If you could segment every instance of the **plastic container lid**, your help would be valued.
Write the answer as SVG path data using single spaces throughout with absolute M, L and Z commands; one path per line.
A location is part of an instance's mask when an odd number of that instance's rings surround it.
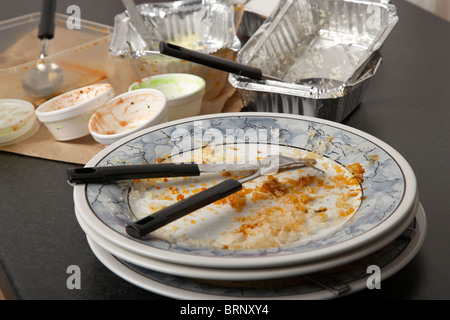
M 0 99 L 0 146 L 4 146 L 16 143 L 24 140 L 30 137 L 36 133 L 39 127 L 33 104 L 26 101 L 13 99 Z

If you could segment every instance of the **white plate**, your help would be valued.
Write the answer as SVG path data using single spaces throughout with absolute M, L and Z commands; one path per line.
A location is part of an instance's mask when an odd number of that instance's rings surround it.
M 186 119 L 158 126 L 135 134 L 108 147 L 92 159 L 86 166 L 103 166 L 124 163 L 138 164 L 145 163 L 156 163 L 159 159 L 180 151 L 186 151 L 203 146 L 204 142 L 217 142 L 217 135 L 227 140 L 231 137 L 246 143 L 252 132 L 257 137 L 256 143 L 305 150 L 319 150 L 323 156 L 343 165 L 359 163 L 365 168 L 363 184 L 364 198 L 358 210 L 346 224 L 333 232 L 313 241 L 275 248 L 244 250 L 229 250 L 212 247 L 201 247 L 163 239 L 150 235 L 142 240 L 129 237 L 124 229 L 131 219 L 128 198 L 129 187 L 120 183 L 79 185 L 74 187 L 74 201 L 81 217 L 94 230 L 116 245 L 140 255 L 171 263 L 212 268 L 262 268 L 304 264 L 340 256 L 378 241 L 392 241 L 400 234 L 399 226 L 405 223 L 417 204 L 417 184 L 415 176 L 407 161 L 394 149 L 376 138 L 353 128 L 337 123 L 316 118 L 283 114 L 253 113 L 237 113 L 212 115 Z M 379 249 L 373 245 L 372 250 Z M 217 134 L 211 139 L 212 133 Z
M 158 294 L 177 299 L 187 299 L 191 300 L 202 299 L 212 300 L 217 299 L 256 299 L 261 300 L 268 299 L 272 300 L 279 299 L 329 299 L 354 293 L 366 289 L 368 284 L 373 282 L 368 278 L 372 276 L 371 266 L 380 267 L 380 280 L 383 281 L 397 272 L 410 262 L 422 246 L 426 233 L 426 218 L 424 210 L 421 206 L 416 216 L 415 231 L 411 237 L 399 237 L 394 242 L 380 250 L 362 259 L 346 265 L 315 274 L 308 275 L 308 279 L 301 277 L 271 280 L 238 282 L 216 281 L 205 281 L 173 276 L 134 266 L 115 257 L 87 237 L 92 250 L 99 260 L 114 273 L 125 280 L 141 288 Z M 325 290 L 324 286 L 329 286 Z
M 175 276 L 186 277 L 196 279 L 201 279 L 231 281 L 245 281 L 284 278 L 322 271 L 348 263 L 364 257 L 373 251 L 372 246 L 380 248 L 390 243 L 384 241 L 380 241 L 344 255 L 305 264 L 280 267 L 273 267 L 252 269 L 248 268 L 244 269 L 231 269 L 207 268 L 178 264 L 169 263 L 164 261 L 149 258 L 124 249 L 109 241 L 93 230 L 86 224 L 77 212 L 75 207 L 76 216 L 79 224 L 91 241 L 117 258 L 133 265 L 150 270 Z M 420 207 L 419 202 L 417 208 L 413 213 L 406 223 L 400 226 L 400 231 L 404 231 L 416 215 Z

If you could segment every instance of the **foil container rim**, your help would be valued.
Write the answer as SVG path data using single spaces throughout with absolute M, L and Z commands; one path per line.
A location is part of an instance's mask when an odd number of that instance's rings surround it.
M 377 38 L 372 44 L 371 53 L 379 49 L 399 20 L 396 6 L 389 0 L 339 0 L 344 2 L 370 6 L 371 5 L 381 6 L 386 9 L 390 17 L 390 23 L 379 33 Z M 258 42 L 257 37 L 265 33 L 269 33 L 275 29 L 283 16 L 288 11 L 289 5 L 298 0 L 277 0 L 279 1 L 276 7 L 263 23 L 253 36 L 247 42 L 242 49 L 243 52 L 252 40 Z M 260 47 L 262 44 L 260 41 L 259 43 Z M 249 61 L 240 61 L 244 63 Z
M 150 57 L 157 57 L 162 58 L 168 57 L 159 53 L 161 52 L 139 49 L 135 50 L 129 47 L 129 49 L 115 48 L 116 44 L 127 38 L 127 37 L 122 30 L 118 30 L 117 26 L 118 22 L 127 23 L 131 22 L 126 10 L 114 16 L 115 25 L 111 43 L 109 49 L 109 53 L 114 56 L 123 58 L 127 56 L 136 59 Z M 165 2 L 143 3 L 137 5 L 137 7 L 140 12 L 145 14 L 145 10 L 151 8 L 163 8 L 168 9 L 175 8 L 179 9 L 183 7 L 194 6 L 201 6 L 217 4 L 223 5 L 234 4 L 235 0 L 175 0 L 177 1 Z M 241 49 L 241 44 L 239 38 L 235 35 L 227 49 L 230 49 L 236 52 Z M 209 53 L 213 53 L 217 51 L 217 49 L 207 47 L 199 51 Z
M 158 51 L 142 50 L 131 50 L 122 52 L 115 52 L 110 49 L 109 52 L 112 56 L 123 58 L 139 59 L 146 58 L 166 59 L 175 60 L 182 60 L 177 58 L 176 58 L 162 54 Z M 238 53 L 241 48 L 241 43 L 238 37 L 235 37 L 232 45 L 225 48 Z M 214 54 L 219 50 L 201 50 L 209 54 Z
M 343 81 L 343 85 L 334 88 L 330 87 L 326 89 L 315 86 L 308 86 L 291 83 L 285 83 L 270 81 L 256 81 L 233 75 L 229 75 L 229 81 L 236 89 L 285 94 L 302 97 L 320 99 L 338 98 L 344 96 L 355 86 L 373 76 L 381 63 L 381 57 L 379 51 L 390 33 L 399 20 L 396 6 L 388 0 L 341 0 L 348 3 L 366 6 L 375 5 L 382 8 L 386 11 L 388 23 L 379 29 L 366 51 L 366 55 L 362 57 L 357 66 L 352 70 L 353 74 L 347 77 L 347 81 Z M 270 15 L 250 38 L 240 51 L 236 60 L 241 63 L 251 64 L 254 53 L 259 51 L 263 46 L 268 33 L 274 32 L 284 15 L 288 13 L 290 7 L 296 0 L 280 0 L 275 8 Z M 368 74 L 364 72 L 364 77 L 357 77 L 359 72 L 368 66 L 373 70 Z
M 266 80 L 258 81 L 232 74 L 230 74 L 228 79 L 230 84 L 236 89 L 241 90 L 280 94 L 305 98 L 318 99 L 337 99 L 348 95 L 353 89 L 374 76 L 378 70 L 382 62 L 382 57 L 380 52 L 376 50 L 366 62 L 362 71 L 359 76 L 352 82 L 344 82 L 342 85 L 325 89 L 321 88 L 317 86 L 301 84 L 278 82 L 280 81 Z

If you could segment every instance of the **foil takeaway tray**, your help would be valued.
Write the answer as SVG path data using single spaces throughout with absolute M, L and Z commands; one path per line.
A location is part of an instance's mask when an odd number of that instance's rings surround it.
M 181 1 L 150 3 L 139 4 L 137 7 L 154 39 L 153 47 L 147 48 L 145 42 L 132 24 L 127 11 L 116 15 L 114 23 L 114 33 L 110 49 L 111 53 L 115 56 L 120 56 L 132 52 L 137 56 L 141 55 L 148 56 L 148 50 L 157 53 L 159 49 L 158 45 L 160 41 L 165 41 L 196 50 L 211 53 L 223 48 L 234 48 L 237 43 L 236 32 L 243 14 L 243 9 L 238 11 L 234 0 L 185 0 Z
M 114 31 L 109 51 L 116 68 L 120 71 L 121 82 L 126 87 L 139 80 L 154 75 L 172 73 L 190 73 L 204 78 L 206 82 L 206 100 L 213 99 L 221 95 L 228 82 L 228 73 L 202 66 L 197 64 L 160 54 L 158 45 L 161 40 L 230 60 L 235 60 L 241 44 L 236 34 L 244 14 L 244 6 L 231 0 L 185 0 L 169 2 L 145 3 L 136 6 L 146 24 L 153 40 L 149 47 L 131 22 L 127 10 L 115 16 Z
M 276 112 L 307 115 L 341 122 L 359 105 L 368 87 L 370 79 L 376 72 L 381 62 L 380 48 L 398 21 L 396 7 L 386 0 L 370 0 L 366 1 L 346 0 L 279 0 L 277 7 L 251 37 L 238 54 L 237 61 L 259 68 L 265 73 L 283 81 L 256 81 L 234 75 L 229 75 L 229 82 L 238 90 L 245 108 L 251 111 Z
M 244 5 L 245 11 L 241 23 L 238 30 L 239 35 L 245 37 L 251 37 L 257 30 L 265 21 L 275 8 L 278 4 L 278 0 L 236 0 Z

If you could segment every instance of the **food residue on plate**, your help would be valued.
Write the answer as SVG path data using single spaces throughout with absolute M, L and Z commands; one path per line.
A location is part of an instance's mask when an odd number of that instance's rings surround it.
M 154 235 L 167 240 L 194 246 L 224 249 L 258 249 L 278 247 L 311 240 L 334 231 L 350 219 L 357 211 L 363 198 L 362 184 L 364 169 L 358 162 L 344 166 L 318 153 L 280 146 L 280 154 L 299 159 L 316 159 L 316 167 L 324 171 L 323 174 L 316 170 L 306 167 L 261 177 L 244 184 L 242 190 L 182 218 L 154 232 Z M 252 172 L 228 172 L 215 174 L 204 174 L 200 177 L 192 177 L 138 180 L 134 182 L 129 194 L 130 207 L 138 219 L 146 216 L 167 206 L 208 188 L 226 179 L 250 175 Z M 217 155 L 207 148 L 203 149 L 202 162 L 217 162 Z M 246 146 L 237 149 L 244 152 Z M 257 156 L 263 159 L 264 152 Z M 234 144 L 232 151 L 237 150 Z

